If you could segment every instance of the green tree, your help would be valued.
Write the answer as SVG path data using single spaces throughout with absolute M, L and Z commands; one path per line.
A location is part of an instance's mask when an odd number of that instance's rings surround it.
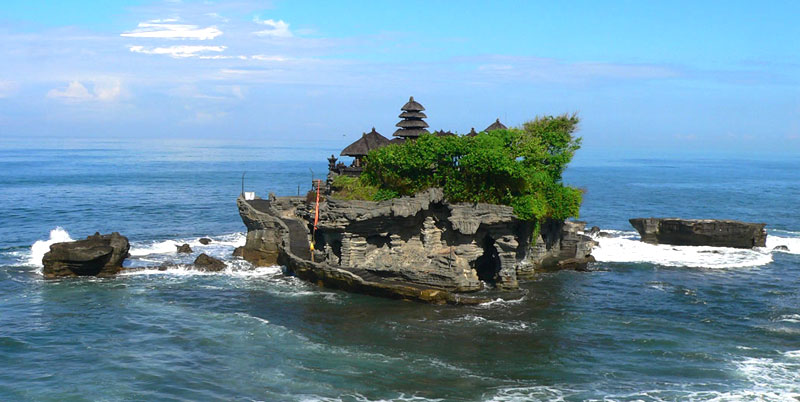
M 517 128 L 497 130 L 471 137 L 423 135 L 414 141 L 388 146 L 371 151 L 365 158 L 366 166 L 358 182 L 348 182 L 346 187 L 353 193 L 373 199 L 384 199 L 400 195 L 409 195 L 433 187 L 441 187 L 447 199 L 453 202 L 481 202 L 513 206 L 516 215 L 525 220 L 540 220 L 547 217 L 562 219 L 578 216 L 582 193 L 577 189 L 562 185 L 562 174 L 580 146 L 580 138 L 572 136 L 579 122 L 577 115 L 566 115 L 538 117 Z

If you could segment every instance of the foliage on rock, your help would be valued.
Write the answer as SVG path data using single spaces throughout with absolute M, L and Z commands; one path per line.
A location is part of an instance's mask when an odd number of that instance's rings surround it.
M 536 220 L 546 217 L 561 219 L 578 216 L 582 195 L 580 191 L 562 184 L 562 175 L 580 145 L 580 139 L 572 135 L 579 121 L 576 115 L 539 117 L 526 123 L 519 128 L 496 130 L 471 137 L 423 135 L 414 141 L 384 147 L 371 151 L 365 158 L 365 170 L 359 178 L 339 176 L 333 182 L 334 189 L 341 198 L 378 200 L 403 195 L 411 195 L 432 187 L 441 187 L 450 202 L 477 202 L 510 205 L 521 219 Z

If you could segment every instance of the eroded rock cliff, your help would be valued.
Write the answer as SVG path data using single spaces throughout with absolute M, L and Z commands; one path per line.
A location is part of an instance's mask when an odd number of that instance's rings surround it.
M 594 242 L 582 233 L 583 223 L 545 221 L 535 242 L 531 244 L 532 222 L 518 220 L 509 206 L 483 204 L 451 203 L 445 201 L 441 189 L 431 189 L 413 196 L 378 202 L 329 199 L 320 204 L 318 228 L 313 232 L 314 205 L 298 197 L 286 197 L 249 201 L 238 198 L 239 211 L 248 230 L 247 243 L 240 252 L 242 257 L 258 265 L 272 264 L 280 259 L 281 253 L 291 254 L 290 263 L 295 260 L 312 261 L 309 241 L 313 240 L 314 247 L 313 258 L 314 264 L 358 272 L 395 283 L 402 283 L 450 292 L 470 292 L 482 289 L 486 283 L 508 290 L 518 288 L 518 278 L 529 278 L 537 268 L 582 268 L 593 259 L 590 254 Z

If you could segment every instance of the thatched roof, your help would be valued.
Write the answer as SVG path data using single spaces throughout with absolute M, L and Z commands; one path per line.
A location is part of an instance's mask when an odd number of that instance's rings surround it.
M 471 137 L 477 136 L 478 134 L 473 127 L 467 135 L 466 133 L 466 136 Z
M 406 140 L 406 139 L 402 137 L 398 137 L 390 140 L 390 144 L 403 144 Z
M 410 112 L 404 111 L 397 117 L 404 118 L 416 118 L 418 119 L 427 118 L 426 114 L 422 112 Z
M 415 101 L 413 96 L 411 96 L 409 100 L 409 101 L 400 109 L 404 111 L 415 112 L 420 112 L 425 110 L 425 108 L 419 103 Z
M 419 137 L 420 135 L 430 133 L 423 128 L 407 128 L 409 129 L 400 128 L 394 132 L 393 136 L 400 137 Z
M 372 150 L 388 145 L 390 140 L 378 133 L 373 126 L 371 133 L 363 133 L 361 138 L 360 138 L 345 148 L 340 154 L 346 156 L 363 156 L 368 154 Z
M 445 136 L 455 136 L 455 134 L 449 131 L 446 131 L 442 129 L 438 130 L 440 131 L 434 131 L 434 135 L 442 137 Z
M 405 119 L 407 120 L 402 120 L 396 124 L 397 127 L 406 128 L 426 128 L 430 126 L 424 121 L 422 120 L 409 119 Z
M 498 117 L 495 122 L 488 126 L 484 131 L 488 132 L 494 130 L 503 129 L 507 129 L 507 127 L 500 122 Z

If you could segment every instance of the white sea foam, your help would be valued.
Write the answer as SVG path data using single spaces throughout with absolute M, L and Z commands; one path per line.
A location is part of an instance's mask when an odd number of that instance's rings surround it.
M 180 265 L 170 266 L 165 269 L 157 267 L 144 269 L 124 270 L 118 275 L 126 276 L 149 275 L 189 276 L 201 276 L 222 275 L 248 279 L 252 278 L 267 277 L 272 277 L 281 273 L 283 269 L 279 266 L 259 267 L 241 267 L 232 262 L 225 262 L 227 266 L 226 269 L 216 272 L 210 272 L 198 270 L 189 265 Z
M 777 319 L 779 321 L 795 323 L 800 323 L 800 314 L 790 314 L 788 315 L 783 315 Z
M 772 235 L 774 234 L 768 234 L 765 249 L 776 252 L 791 254 L 800 254 L 800 236 L 793 234 L 795 232 L 781 231 L 782 236 Z M 774 250 L 775 248 L 781 246 L 785 246 L 789 250 Z
M 192 249 L 205 250 L 231 249 L 245 244 L 246 237 L 244 233 L 234 233 L 220 236 L 207 236 L 213 241 L 207 245 L 200 244 L 200 237 L 194 238 L 171 239 L 162 241 L 131 242 L 131 248 L 129 252 L 132 257 L 139 257 L 168 254 L 173 255 L 176 253 L 177 247 L 183 244 L 189 244 Z
M 665 266 L 684 267 L 717 268 L 733 268 L 763 266 L 772 262 L 772 254 L 766 249 L 744 249 L 717 247 L 691 246 L 655 245 L 641 242 L 636 232 L 608 231 L 613 237 L 597 237 L 598 246 L 593 249 L 592 254 L 599 262 L 646 262 Z
M 512 320 L 506 321 L 498 321 L 492 320 L 479 316 L 468 314 L 457 318 L 443 321 L 448 324 L 467 323 L 472 325 L 476 325 L 494 327 L 504 331 L 521 332 L 532 332 L 537 325 L 534 323 L 528 323 L 521 321 Z
M 60 227 L 57 227 L 50 231 L 49 239 L 36 241 L 31 247 L 30 253 L 28 256 L 27 261 L 23 261 L 28 265 L 38 267 L 42 267 L 42 258 L 49 250 L 51 244 L 62 242 L 69 242 L 73 240 L 67 231 Z

